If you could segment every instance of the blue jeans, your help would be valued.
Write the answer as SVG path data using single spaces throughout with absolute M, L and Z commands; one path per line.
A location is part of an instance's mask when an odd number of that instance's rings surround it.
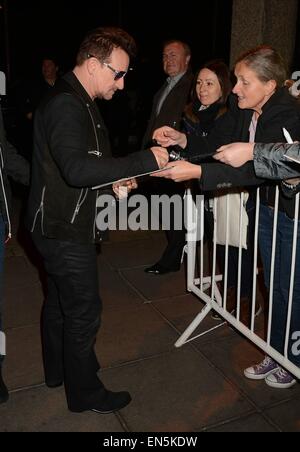
M 3 219 L 2 215 L 0 213 L 0 331 L 2 331 L 2 319 L 3 299 L 3 278 L 4 264 L 5 244 L 5 232 L 6 228 Z M 3 360 L 3 356 L 1 354 L 0 357 L 0 365 Z
M 294 227 L 294 220 L 290 219 L 285 213 L 279 212 L 278 219 L 274 282 L 272 327 L 271 334 L 271 346 L 282 354 L 284 353 L 285 335 L 287 316 L 287 312 L 289 297 L 293 239 Z M 264 270 L 265 287 L 269 290 L 270 286 L 270 278 L 274 214 L 274 210 L 266 206 L 262 205 L 260 211 L 259 234 L 259 241 L 260 249 Z M 292 352 L 292 347 L 295 342 L 291 338 L 294 332 L 300 332 L 300 229 L 298 225 L 298 233 L 297 250 L 292 312 L 290 336 L 288 350 L 288 357 L 291 362 L 300 367 L 300 356 L 295 356 Z

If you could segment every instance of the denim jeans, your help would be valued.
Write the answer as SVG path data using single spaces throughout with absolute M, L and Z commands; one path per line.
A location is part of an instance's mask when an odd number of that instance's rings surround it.
M 271 346 L 275 348 L 280 353 L 284 354 L 285 335 L 290 286 L 290 282 L 294 226 L 294 220 L 290 219 L 285 213 L 279 212 L 278 219 L 274 282 L 272 326 L 271 335 Z M 270 278 L 274 214 L 274 210 L 268 206 L 261 205 L 260 213 L 259 232 L 259 244 L 264 270 L 265 287 L 269 290 L 270 286 Z M 300 332 L 300 229 L 298 225 L 298 234 L 297 249 L 292 312 L 290 336 L 288 350 L 288 357 L 291 362 L 300 367 L 300 356 L 295 356 L 292 352 L 292 347 L 295 342 L 291 337 L 293 333 Z
M 96 247 L 92 244 L 79 244 L 50 239 L 41 236 L 37 230 L 33 235 L 34 243 L 44 259 L 44 263 L 48 280 L 48 291 L 43 310 L 42 321 L 43 354 L 46 383 L 54 385 L 64 381 L 68 405 L 71 410 L 87 409 L 104 396 L 104 388 L 97 376 L 99 366 L 94 350 L 96 335 L 100 324 L 102 305 L 99 295 Z
M 3 277 L 4 265 L 5 243 L 5 230 L 6 230 L 2 215 L 0 213 L 0 331 L 2 331 L 2 321 L 3 299 Z M 0 366 L 2 362 L 4 357 L 0 354 Z

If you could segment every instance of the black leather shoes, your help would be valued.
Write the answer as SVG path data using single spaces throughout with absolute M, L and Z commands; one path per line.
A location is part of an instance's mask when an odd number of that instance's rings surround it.
M 95 406 L 95 407 L 90 410 L 92 411 L 101 414 L 108 414 L 119 410 L 122 409 L 128 405 L 131 401 L 131 397 L 129 393 L 125 391 L 121 392 L 115 392 L 107 391 L 104 401 L 96 405 Z
M 173 272 L 176 272 L 180 270 L 180 265 L 179 267 L 171 268 L 167 268 L 162 266 L 161 264 L 157 263 L 152 266 L 145 269 L 144 272 L 147 273 L 155 275 L 161 275 Z
M 47 381 L 46 379 L 45 383 L 47 387 L 51 389 L 53 388 L 57 388 L 62 386 L 63 385 L 63 381 Z
M 125 391 L 121 392 L 114 392 L 106 390 L 103 398 L 100 402 L 95 402 L 92 406 L 85 408 L 77 408 L 69 407 L 70 411 L 75 412 L 91 411 L 95 412 L 99 414 L 109 414 L 122 409 L 128 405 L 131 401 L 131 397 L 129 393 Z
M 3 403 L 7 402 L 9 398 L 9 394 L 6 386 L 3 380 L 2 375 L 2 370 L 0 365 L 0 404 Z

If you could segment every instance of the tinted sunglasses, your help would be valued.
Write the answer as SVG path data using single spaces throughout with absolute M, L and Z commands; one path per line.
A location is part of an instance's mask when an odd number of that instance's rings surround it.
M 127 73 L 127 71 L 119 71 L 115 69 L 109 64 L 105 62 L 101 62 L 101 64 L 102 64 L 109 69 L 114 73 L 114 80 L 116 81 L 121 79 L 125 77 Z M 87 57 L 90 58 L 96 58 L 99 62 L 99 59 L 95 56 L 91 54 L 88 54 Z M 133 70 L 131 69 L 133 68 L 129 68 L 129 71 Z

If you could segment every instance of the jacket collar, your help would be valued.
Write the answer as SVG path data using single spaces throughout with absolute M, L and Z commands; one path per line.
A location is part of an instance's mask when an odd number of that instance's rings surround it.
M 70 71 L 63 76 L 63 78 L 76 92 L 86 103 L 90 105 L 94 102 L 77 78 L 74 73 L 75 72 Z
M 275 105 L 281 105 L 292 104 L 290 103 L 294 102 L 294 98 L 291 95 L 286 87 L 282 87 L 277 90 L 264 105 L 262 108 L 263 115 Z
M 96 103 L 89 95 L 74 73 L 74 72 L 71 71 L 67 73 L 61 78 L 75 91 L 77 95 L 81 98 L 88 108 L 91 108 L 94 117 L 101 123 L 102 127 L 106 129 L 103 119 L 99 111 L 99 109 Z

